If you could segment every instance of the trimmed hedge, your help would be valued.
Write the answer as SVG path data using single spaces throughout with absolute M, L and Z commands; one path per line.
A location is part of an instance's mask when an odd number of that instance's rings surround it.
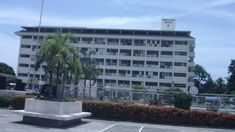
M 10 104 L 12 97 L 10 96 L 0 96 L 0 107 L 8 107 Z
M 83 111 L 87 111 L 92 113 L 92 117 L 97 118 L 103 119 L 120 120 L 124 120 L 139 122 L 144 122 L 162 124 L 186 125 L 206 126 L 215 127 L 225 127 L 234 128 L 235 126 L 235 115 L 226 113 L 215 113 L 206 111 L 186 110 L 170 107 L 148 106 L 142 106 L 130 104 L 124 104 L 108 102 L 87 101 L 83 101 Z

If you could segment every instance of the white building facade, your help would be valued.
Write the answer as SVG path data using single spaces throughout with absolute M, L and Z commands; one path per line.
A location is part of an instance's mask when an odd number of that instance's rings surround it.
M 47 35 L 52 35 L 59 31 L 63 33 L 71 33 L 72 35 L 69 43 L 77 47 L 81 51 L 95 51 L 95 55 L 91 56 L 97 61 L 97 67 L 100 71 L 98 76 L 96 88 L 92 89 L 99 92 L 93 96 L 101 96 L 102 93 L 107 98 L 113 98 L 132 101 L 141 101 L 146 97 L 148 100 L 153 99 L 156 93 L 170 89 L 181 89 L 187 93 L 191 87 L 194 86 L 193 80 L 194 58 L 195 39 L 190 35 L 190 31 L 177 31 L 155 30 L 142 30 L 120 29 L 106 29 L 84 28 L 58 27 L 41 27 L 39 35 L 38 31 L 39 27 L 22 27 L 23 29 L 15 34 L 21 36 L 20 47 L 17 76 L 25 83 L 26 83 L 28 88 L 32 87 L 31 77 L 37 77 L 39 87 L 45 83 L 45 77 L 43 67 L 46 65 L 42 65 L 38 71 L 34 71 L 36 52 L 40 46 L 40 42 L 46 39 Z M 132 86 L 141 85 L 145 87 L 141 90 L 134 90 Z M 40 36 L 38 40 L 38 35 Z

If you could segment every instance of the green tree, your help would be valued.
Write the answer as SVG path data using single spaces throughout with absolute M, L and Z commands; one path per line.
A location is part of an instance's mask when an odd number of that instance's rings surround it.
M 0 62 L 0 73 L 7 74 L 15 76 L 15 73 L 12 67 L 4 63 Z
M 199 93 L 204 93 L 208 92 L 209 89 L 209 92 L 212 88 L 213 90 L 214 84 L 214 83 L 212 79 L 210 74 L 201 66 L 197 64 L 196 66 L 195 64 L 195 68 L 194 71 L 195 75 L 193 79 L 194 79 L 195 86 L 199 89 Z
M 231 60 L 231 62 L 228 68 L 228 70 L 229 76 L 227 80 L 227 85 L 229 89 L 230 94 L 232 91 L 235 91 L 235 60 Z
M 174 93 L 173 95 L 174 101 L 174 105 L 176 108 L 185 109 L 190 109 L 192 100 L 192 96 L 189 94 L 187 94 L 183 92 L 177 92 L 179 93 Z
M 76 81 L 80 76 L 82 71 L 78 55 L 78 52 L 76 48 L 68 43 L 68 42 L 70 35 L 63 35 L 60 33 L 58 33 L 52 36 L 49 36 L 47 40 L 43 42 L 41 47 L 37 55 L 37 59 L 35 69 L 37 70 L 40 66 L 42 64 L 46 62 L 47 66 L 45 69 L 46 77 L 49 78 L 47 82 L 46 83 L 50 85 L 50 88 L 55 87 L 57 92 L 56 93 L 56 98 L 60 98 L 64 96 L 64 92 L 65 84 L 70 84 Z
M 98 75 L 98 71 L 96 67 L 96 63 L 94 59 L 91 56 L 95 54 L 95 52 L 93 51 L 82 51 L 81 58 L 81 63 L 83 71 L 84 82 L 83 93 L 82 91 L 83 95 L 83 98 L 85 98 L 86 81 L 89 80 L 89 98 L 91 98 L 91 86 L 95 84 L 96 80 L 96 78 Z
M 220 77 L 220 79 L 219 77 L 216 81 L 215 79 L 216 91 L 217 94 L 222 94 L 227 92 L 226 87 L 226 85 L 224 79 Z

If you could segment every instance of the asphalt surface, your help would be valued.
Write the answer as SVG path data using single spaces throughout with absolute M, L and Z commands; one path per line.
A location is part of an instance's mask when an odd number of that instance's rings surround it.
M 40 126 L 31 125 L 22 123 L 22 116 L 13 113 L 9 110 L 5 109 L 0 109 L 0 132 L 234 132 L 235 130 L 235 129 L 217 129 L 211 128 L 193 127 L 189 127 L 165 125 L 160 125 L 141 123 L 124 122 L 110 121 L 103 120 L 87 119 L 82 119 L 82 122 L 69 126 L 57 128 L 50 127 Z

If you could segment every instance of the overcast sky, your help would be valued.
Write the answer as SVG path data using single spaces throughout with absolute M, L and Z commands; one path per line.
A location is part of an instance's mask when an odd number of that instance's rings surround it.
M 195 63 L 201 65 L 212 75 L 213 79 L 217 79 L 219 77 L 227 77 L 228 69 L 231 59 L 235 59 L 235 0 L 45 0 L 44 11 L 43 16 L 42 25 L 87 27 L 108 28 L 148 29 L 154 29 L 159 30 L 161 18 L 176 18 L 176 30 L 190 30 L 192 36 L 196 38 L 196 51 Z M 16 71 L 18 62 L 19 44 L 20 38 L 13 33 L 21 29 L 20 26 L 38 26 L 39 21 L 40 7 L 41 0 L 1 0 L 0 9 L 0 62 L 4 62 L 13 67 Z

